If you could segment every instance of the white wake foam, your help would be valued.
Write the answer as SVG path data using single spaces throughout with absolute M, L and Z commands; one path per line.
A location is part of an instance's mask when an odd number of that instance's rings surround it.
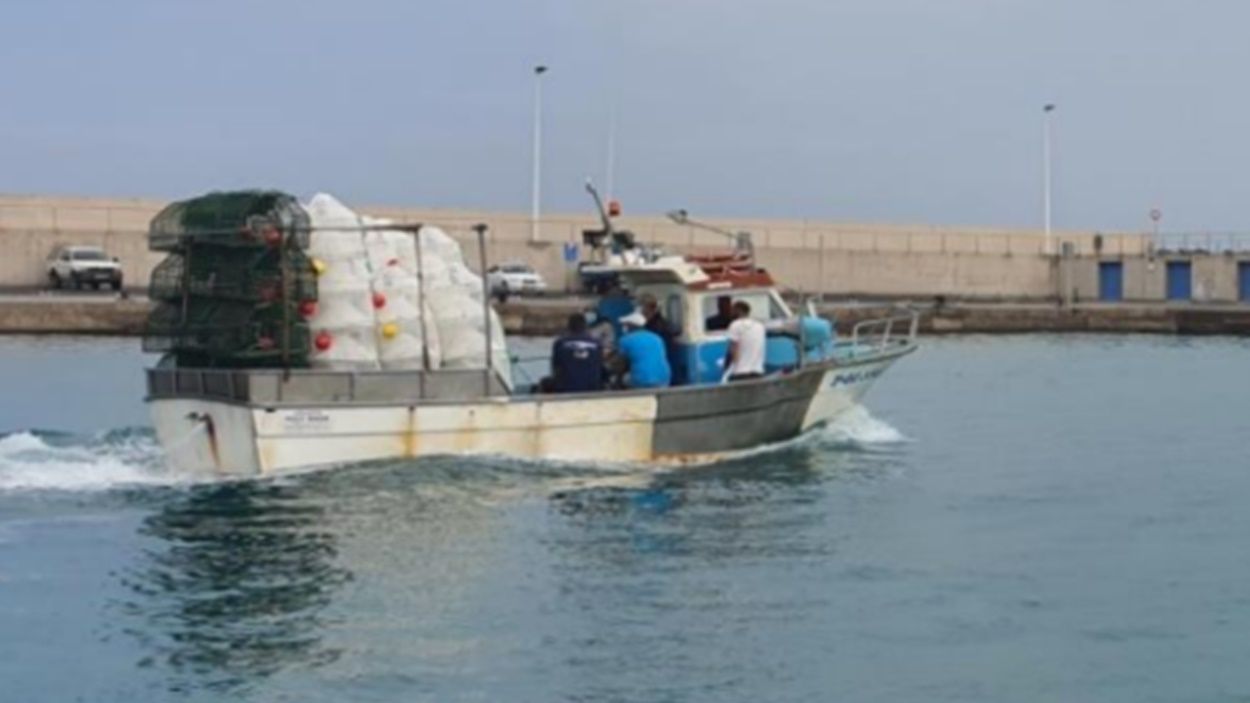
M 43 437 L 28 430 L 0 437 L 0 491 L 45 490 L 81 491 L 102 490 L 131 485 L 157 485 L 175 482 L 175 478 L 163 468 L 159 449 L 151 436 L 68 438 L 64 444 L 58 442 L 50 443 Z
M 864 445 L 893 444 L 907 442 L 908 438 L 901 432 L 886 422 L 872 415 L 864 406 L 855 405 L 837 416 L 823 431 L 823 439 L 837 443 Z

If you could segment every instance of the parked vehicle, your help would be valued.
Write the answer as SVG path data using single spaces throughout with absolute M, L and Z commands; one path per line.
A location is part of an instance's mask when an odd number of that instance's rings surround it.
M 71 287 L 75 289 L 82 289 L 85 285 L 98 290 L 101 285 L 108 285 L 114 290 L 120 291 L 123 284 L 123 275 L 121 265 L 116 257 L 109 258 L 101 247 L 72 245 L 57 247 L 47 259 L 47 275 L 49 283 L 53 288 Z
M 547 290 L 547 284 L 540 274 L 531 266 L 525 263 L 513 262 L 491 267 L 487 274 L 487 282 L 492 293 L 499 296 L 524 293 L 541 292 Z

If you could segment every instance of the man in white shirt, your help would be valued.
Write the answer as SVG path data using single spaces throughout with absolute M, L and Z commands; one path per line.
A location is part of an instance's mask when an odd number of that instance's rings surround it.
M 747 302 L 739 300 L 733 303 L 735 319 L 728 327 L 729 347 L 724 366 L 729 370 L 728 381 L 746 380 L 763 376 L 766 340 L 766 330 L 762 322 L 754 319 L 750 316 L 750 307 Z

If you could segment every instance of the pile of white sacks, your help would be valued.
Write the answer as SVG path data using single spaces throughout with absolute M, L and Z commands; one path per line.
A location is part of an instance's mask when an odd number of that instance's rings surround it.
M 312 333 L 311 366 L 337 370 L 420 370 L 485 368 L 486 364 L 486 325 L 491 325 L 491 361 L 505 384 L 511 385 L 510 362 L 502 326 L 494 310 L 484 319 L 481 278 L 467 268 L 458 243 L 444 232 L 434 227 L 422 227 L 417 236 L 405 231 L 361 228 L 385 227 L 391 222 L 358 214 L 328 194 L 318 194 L 304 205 L 313 227 L 307 252 L 318 274 L 318 302 L 303 311 Z

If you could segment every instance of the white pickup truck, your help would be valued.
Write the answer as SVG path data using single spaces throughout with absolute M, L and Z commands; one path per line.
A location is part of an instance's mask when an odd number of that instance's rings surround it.
M 123 283 L 123 273 L 118 258 L 109 258 L 101 247 L 87 246 L 62 246 L 55 249 L 47 260 L 47 276 L 50 285 L 55 288 L 71 287 L 81 290 L 85 285 L 97 290 L 103 285 L 108 285 L 114 290 L 121 290 Z

